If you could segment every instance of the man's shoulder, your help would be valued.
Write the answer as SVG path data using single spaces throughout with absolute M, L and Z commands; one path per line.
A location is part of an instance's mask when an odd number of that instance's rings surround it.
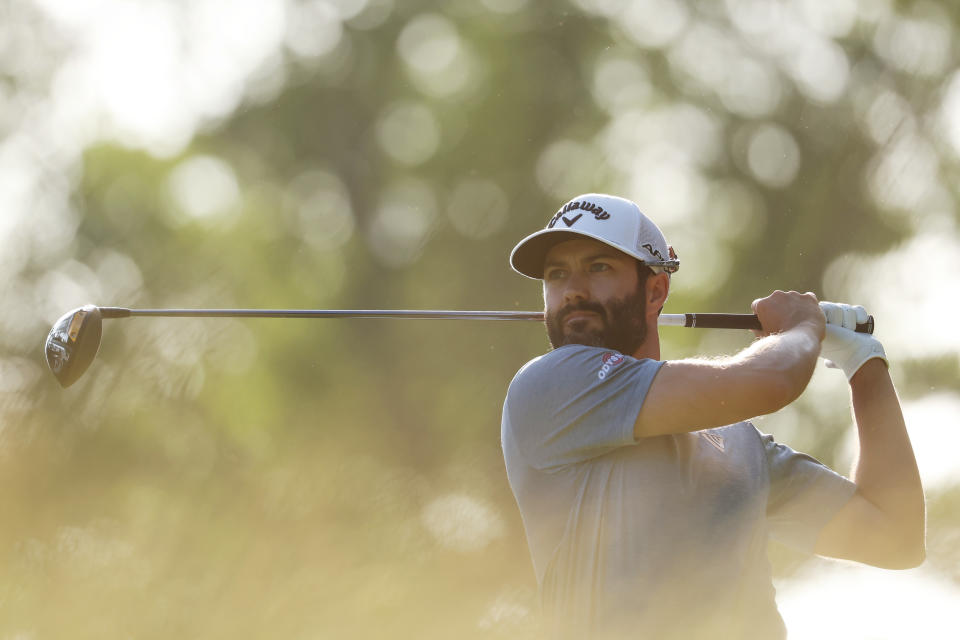
M 513 378 L 508 391 L 508 398 L 519 394 L 526 397 L 578 393 L 583 390 L 593 388 L 600 390 L 606 387 L 605 383 L 615 379 L 620 381 L 614 387 L 640 379 L 636 375 L 651 380 L 662 362 L 645 358 L 640 360 L 608 348 L 575 344 L 561 346 L 526 363 Z
M 599 353 L 612 350 L 607 348 L 578 344 L 568 344 L 553 349 L 530 361 L 544 361 L 563 360 L 576 357 L 584 354 Z
M 586 374 L 593 370 L 600 372 L 606 364 L 609 368 L 634 359 L 609 348 L 598 347 L 576 344 L 572 344 L 559 347 L 529 361 L 521 367 L 514 378 L 514 382 L 543 376 L 554 378 L 567 372 L 575 372 L 581 374 Z
M 630 361 L 635 362 L 647 362 L 647 359 L 638 360 L 630 356 L 610 348 L 576 344 L 561 346 L 550 351 L 529 361 L 519 370 L 518 375 L 530 369 L 549 368 L 566 365 L 577 365 L 602 363 Z M 659 362 L 651 360 L 649 362 Z

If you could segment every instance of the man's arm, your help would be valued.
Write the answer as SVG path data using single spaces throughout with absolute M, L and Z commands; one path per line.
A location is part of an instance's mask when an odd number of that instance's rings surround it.
M 852 560 L 891 569 L 911 568 L 920 564 L 925 556 L 925 506 L 921 480 L 896 393 L 884 362 L 879 359 L 871 359 L 850 378 L 853 410 L 859 437 L 859 452 L 851 478 L 858 485 L 855 495 L 830 521 L 820 533 L 814 551 L 820 555 Z
M 813 294 L 777 291 L 766 298 L 754 302 L 753 307 L 764 329 L 765 336 L 734 356 L 716 360 L 683 360 L 666 362 L 656 375 L 634 425 L 634 438 L 686 432 L 726 425 L 779 410 L 797 398 L 807 385 L 815 367 L 824 333 L 824 317 Z

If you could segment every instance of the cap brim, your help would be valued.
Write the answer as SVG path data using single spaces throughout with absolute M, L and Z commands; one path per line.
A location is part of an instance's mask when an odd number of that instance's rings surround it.
M 624 247 L 614 244 L 603 238 L 591 233 L 569 229 L 542 229 L 522 239 L 513 250 L 510 256 L 511 267 L 520 274 L 533 279 L 543 279 L 545 258 L 550 249 L 557 244 L 579 237 L 587 237 L 598 241 L 632 257 L 642 261 L 643 258 L 629 251 Z

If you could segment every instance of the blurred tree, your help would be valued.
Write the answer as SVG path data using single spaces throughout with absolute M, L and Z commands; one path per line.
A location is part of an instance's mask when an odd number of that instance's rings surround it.
M 0 195 L 4 200 L 5 349 L 0 366 L 0 480 L 6 492 L 0 551 L 8 578 L 0 583 L 0 634 L 30 637 L 156 636 L 265 637 L 304 635 L 433 637 L 534 636 L 537 591 L 498 445 L 499 412 L 506 386 L 519 365 L 548 348 L 541 326 L 486 323 L 135 320 L 106 323 L 101 355 L 83 380 L 65 392 L 37 364 L 38 347 L 53 318 L 75 305 L 301 307 L 386 308 L 537 308 L 539 285 L 511 274 L 505 260 L 516 240 L 540 227 L 566 198 L 596 189 L 630 196 L 664 226 L 683 263 L 670 302 L 672 310 L 740 311 L 775 287 L 823 292 L 847 256 L 883 256 L 936 222 L 957 247 L 958 98 L 957 11 L 929 3 L 693 2 L 363 1 L 262 3 L 262 34 L 241 30 L 253 10 L 212 2 L 109 10 L 144 40 L 121 39 L 129 65 L 170 103 L 140 131 L 105 106 L 84 121 L 79 105 L 98 104 L 96 78 L 108 85 L 115 68 L 78 55 L 120 32 L 50 2 L 3 7 L 2 131 Z M 815 429 L 789 431 L 824 461 L 841 463 L 847 411 L 843 397 L 808 394 L 787 415 Z M 905 398 L 960 386 L 957 350 L 932 360 L 901 355 Z M 931 506 L 931 564 L 955 568 L 956 489 L 938 489 Z M 665 332 L 667 356 L 735 349 L 750 337 Z M 158 49 L 164 11 L 183 22 L 171 64 L 189 88 L 164 85 Z M 203 71 L 203 41 L 230 51 L 237 61 L 204 79 Z M 16 198 L 13 176 L 33 177 L 52 214 Z M 803 559 L 775 549 L 777 575 L 788 575 Z M 236 95 L 203 108 L 229 76 Z M 41 133 L 48 127 L 74 136 L 55 145 Z M 29 68 L 17 54 L 18 43 L 43 63 Z M 143 133 L 170 116 L 179 126 Z

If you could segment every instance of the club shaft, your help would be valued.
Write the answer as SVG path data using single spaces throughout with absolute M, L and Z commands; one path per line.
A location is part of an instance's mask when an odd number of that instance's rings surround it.
M 221 317 L 273 318 L 360 318 L 403 319 L 459 319 L 482 320 L 524 320 L 543 321 L 543 311 L 484 311 L 462 310 L 316 310 L 294 309 L 130 309 L 118 307 L 99 307 L 103 318 L 149 317 L 172 317 L 212 318 Z M 757 315 L 751 314 L 692 313 L 680 314 L 661 314 L 658 324 L 662 326 L 677 326 L 681 327 L 761 330 Z M 872 315 L 865 324 L 857 325 L 856 332 L 873 333 L 873 320 Z
M 192 317 L 197 318 L 212 317 L 281 318 L 363 318 L 418 319 L 464 319 L 487 320 L 543 320 L 543 312 L 515 311 L 474 311 L 452 310 L 316 310 L 294 309 L 128 309 L 113 307 L 100 307 L 103 318 L 146 317 Z

